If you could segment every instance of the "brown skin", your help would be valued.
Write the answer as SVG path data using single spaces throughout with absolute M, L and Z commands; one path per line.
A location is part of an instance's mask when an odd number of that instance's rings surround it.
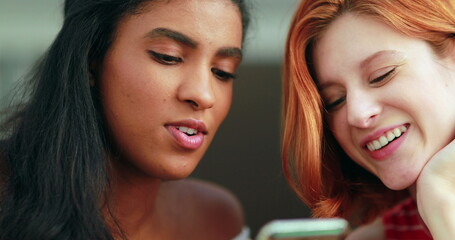
M 185 179 L 176 181 L 162 182 L 157 192 L 149 191 L 140 193 L 143 188 L 131 186 L 136 189 L 126 190 L 126 193 L 116 192 L 118 197 L 118 206 L 122 206 L 122 210 L 116 213 L 118 219 L 122 224 L 122 228 L 126 231 L 128 238 L 133 240 L 150 239 L 201 239 L 214 240 L 231 239 L 240 233 L 241 229 L 244 224 L 243 213 L 240 203 L 231 193 L 219 186 L 203 181 L 192 179 Z M 137 201 L 131 198 L 131 192 L 144 201 Z M 121 187 L 124 190 L 128 188 Z
M 126 17 L 120 21 L 115 38 L 102 63 L 97 65 L 97 78 L 94 84 L 99 84 L 107 124 L 114 144 L 120 154 L 110 159 L 112 163 L 111 182 L 114 197 L 110 199 L 113 213 L 129 240 L 172 239 L 231 239 L 239 234 L 244 223 L 240 204 L 234 196 L 219 186 L 196 180 L 181 180 L 192 173 L 210 144 L 219 126 L 226 116 L 231 105 L 233 80 L 229 76 L 234 73 L 241 60 L 242 34 L 241 16 L 238 7 L 229 0 L 178 0 L 172 1 L 156 1 L 147 5 L 141 13 Z M 181 145 L 167 125 L 187 120 L 203 122 L 206 128 L 201 145 L 193 149 Z

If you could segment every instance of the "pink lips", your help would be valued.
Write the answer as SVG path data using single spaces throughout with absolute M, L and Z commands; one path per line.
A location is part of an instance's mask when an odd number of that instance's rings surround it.
M 370 156 L 374 159 L 379 161 L 384 159 L 392 155 L 400 146 L 404 141 L 407 135 L 408 131 L 407 131 L 402 134 L 402 135 L 391 142 L 382 148 L 371 152 L 365 147 L 364 148 Z M 380 136 L 384 134 L 384 133 L 393 129 L 400 126 L 401 125 L 397 126 L 391 127 L 390 128 L 377 131 L 362 141 L 362 146 L 366 145 L 366 143 L 378 138 Z M 406 126 L 409 129 L 410 126 L 407 123 Z
M 190 150 L 195 150 L 199 148 L 203 143 L 204 139 L 204 135 L 208 134 L 204 123 L 202 121 L 198 120 L 191 119 L 187 119 L 182 121 L 170 123 L 165 125 L 165 126 L 179 146 L 185 149 Z M 185 127 L 195 129 L 197 130 L 197 134 L 190 136 L 183 132 L 178 129 L 178 127 Z

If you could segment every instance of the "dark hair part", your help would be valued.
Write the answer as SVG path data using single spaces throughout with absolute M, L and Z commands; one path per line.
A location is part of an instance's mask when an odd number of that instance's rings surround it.
M 7 122 L 2 125 L 3 140 L 0 146 L 1 173 L 0 226 L 0 240 L 56 239 L 61 240 L 114 239 L 114 235 L 124 237 L 113 216 L 104 219 L 103 209 L 106 191 L 109 185 L 106 157 L 110 152 L 108 140 L 105 134 L 103 117 L 97 90 L 90 87 L 90 62 L 102 61 L 115 36 L 117 24 L 125 16 L 141 12 L 143 4 L 152 0 L 66 0 L 64 7 L 64 23 L 58 35 L 44 56 L 36 66 L 29 80 L 25 85 L 27 89 L 25 104 L 21 105 Z M 247 28 L 249 17 L 243 0 L 230 0 L 240 8 L 244 34 Z

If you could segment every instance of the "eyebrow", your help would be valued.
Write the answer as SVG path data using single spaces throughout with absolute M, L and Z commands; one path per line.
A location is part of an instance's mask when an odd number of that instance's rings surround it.
M 226 48 L 221 48 L 221 49 L 217 51 L 216 55 L 222 57 L 230 57 L 235 58 L 239 60 L 242 60 L 243 54 L 242 55 L 242 51 L 240 48 L 232 47 L 224 47 Z
M 166 37 L 183 44 L 188 46 L 192 48 L 197 48 L 198 44 L 197 41 L 196 41 L 182 33 L 166 28 L 156 28 L 146 34 L 145 37 L 148 38 Z M 232 47 L 225 47 L 217 51 L 216 55 L 222 57 L 232 57 L 237 59 L 242 60 L 243 56 L 242 51 L 240 48 Z
M 188 46 L 192 48 L 196 48 L 199 44 L 194 40 L 187 36 L 179 32 L 166 28 L 156 28 L 146 34 L 145 37 L 148 38 L 166 37 L 183 44 Z
M 402 52 L 394 50 L 383 50 L 375 53 L 369 56 L 365 59 L 360 62 L 360 69 L 364 69 L 376 59 L 383 57 L 390 56 L 396 56 L 400 58 L 400 63 L 404 63 L 406 60 L 406 55 Z M 318 90 L 321 91 L 333 85 L 336 85 L 336 83 L 329 81 L 328 83 L 320 84 L 318 86 Z
M 169 38 L 173 40 L 188 46 L 192 48 L 197 48 L 198 44 L 196 41 L 182 33 L 166 28 L 156 28 L 146 34 L 145 37 L 150 38 L 164 37 Z M 242 60 L 243 56 L 242 51 L 240 48 L 232 47 L 225 47 L 217 51 L 216 55 L 222 57 L 231 57 L 236 58 L 240 60 Z
M 363 69 L 368 65 L 375 59 L 383 56 L 390 55 L 398 55 L 402 58 L 404 58 L 404 54 L 398 51 L 394 50 L 383 50 L 373 54 L 362 61 L 360 64 L 361 69 Z

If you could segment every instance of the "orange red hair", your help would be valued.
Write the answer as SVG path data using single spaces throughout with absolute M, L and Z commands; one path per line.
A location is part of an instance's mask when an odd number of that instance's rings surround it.
M 285 175 L 291 187 L 297 194 L 313 211 L 314 217 L 332 217 L 336 216 L 350 218 L 354 214 L 358 216 L 360 221 L 365 223 L 408 193 L 389 190 L 374 176 L 356 164 L 346 156 L 334 139 L 325 123 L 324 108 L 312 72 L 311 60 L 312 46 L 336 18 L 349 11 L 373 17 L 408 36 L 427 41 L 439 55 L 444 56 L 451 52 L 455 39 L 455 0 L 302 0 L 292 20 L 286 46 L 283 74 L 283 115 L 282 138 L 282 162 Z

